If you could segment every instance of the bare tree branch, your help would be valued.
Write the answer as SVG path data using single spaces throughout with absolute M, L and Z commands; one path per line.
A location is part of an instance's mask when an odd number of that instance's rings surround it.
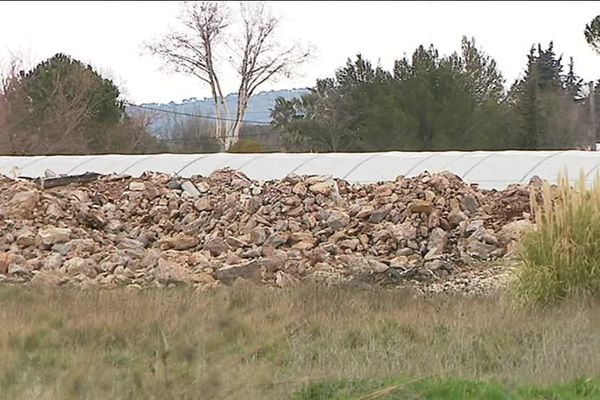
M 282 75 L 289 75 L 293 67 L 305 61 L 309 55 L 309 51 L 302 51 L 299 45 L 284 47 L 277 42 L 277 30 L 280 20 L 274 16 L 264 3 L 240 4 L 241 29 L 239 33 L 232 36 L 235 48 L 225 41 L 225 33 L 234 22 L 229 10 L 225 2 L 203 1 L 201 2 L 184 2 L 185 7 L 180 17 L 182 28 L 178 31 L 173 31 L 154 44 L 147 45 L 147 49 L 163 58 L 164 62 L 175 70 L 195 76 L 210 86 L 215 112 L 215 137 L 221 142 L 223 149 L 227 149 L 239 140 L 240 131 L 249 100 L 259 86 Z M 236 117 L 233 125 L 229 121 L 231 115 L 223 94 L 219 77 L 222 71 L 217 69 L 217 58 L 215 54 L 221 46 L 233 52 L 229 58 L 241 80 L 238 89 Z
M 248 4 L 240 3 L 241 16 L 243 28 L 242 38 L 237 40 L 239 53 L 237 58 L 241 61 L 236 65 L 236 70 L 240 77 L 240 84 L 238 90 L 236 120 L 231 133 L 233 144 L 239 139 L 239 134 L 250 97 L 255 93 L 256 89 L 267 81 L 276 79 L 279 75 L 288 75 L 294 67 L 302 63 L 308 59 L 309 51 L 303 50 L 297 45 L 286 47 L 281 46 L 277 40 L 277 29 L 279 25 L 279 20 L 271 12 L 263 2 Z
M 17 150 L 17 141 L 12 128 L 10 118 L 13 106 L 9 99 L 15 96 L 20 89 L 20 73 L 22 62 L 19 58 L 13 56 L 5 68 L 0 67 L 0 154 L 16 154 Z
M 177 72 L 187 73 L 197 77 L 202 81 L 208 84 L 210 88 L 217 121 L 215 125 L 215 137 L 221 141 L 225 148 L 227 132 L 227 124 L 223 124 L 221 113 L 223 109 L 227 117 L 230 115 L 223 96 L 215 63 L 214 48 L 222 42 L 224 30 L 230 25 L 230 14 L 226 3 L 212 1 L 194 2 L 185 1 L 180 18 L 183 28 L 181 32 L 171 32 L 155 43 L 148 44 L 147 48 L 150 52 L 163 58 L 166 65 L 170 66 Z

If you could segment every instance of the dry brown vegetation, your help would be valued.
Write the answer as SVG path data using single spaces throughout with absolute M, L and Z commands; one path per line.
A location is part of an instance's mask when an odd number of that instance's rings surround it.
M 600 177 L 597 173 L 590 187 L 586 187 L 586 180 L 583 171 L 574 186 L 570 184 L 567 175 L 560 176 L 558 185 L 553 187 L 544 182 L 541 199 L 532 201 L 535 218 L 535 229 L 526 236 L 522 243 L 521 264 L 517 271 L 515 283 L 513 290 L 517 302 L 540 307 L 557 303 L 568 297 L 581 296 L 600 296 L 600 270 L 597 257 L 600 250 Z
M 290 398 L 294 392 L 298 398 L 324 398 L 297 395 L 306 384 L 337 379 L 421 378 L 433 375 L 496 381 L 504 385 L 527 384 L 541 385 L 600 375 L 600 360 L 594 350 L 600 348 L 600 304 L 565 304 L 550 311 L 512 311 L 504 307 L 499 298 L 414 297 L 409 293 L 396 290 L 367 290 L 309 287 L 276 290 L 248 285 L 237 284 L 214 292 L 180 290 L 142 291 L 73 291 L 65 289 L 37 292 L 23 288 L 1 288 L 0 293 L 0 393 L 10 399 L 120 399 L 133 398 L 156 399 L 206 399 Z
M 118 88 L 109 80 L 102 78 L 92 68 L 62 54 L 58 54 L 29 70 L 16 56 L 0 67 L 0 154 L 11 155 L 94 154 L 112 152 L 138 153 L 155 152 L 161 150 L 155 139 L 149 135 L 149 127 L 152 121 L 145 115 L 129 116 L 124 113 Z

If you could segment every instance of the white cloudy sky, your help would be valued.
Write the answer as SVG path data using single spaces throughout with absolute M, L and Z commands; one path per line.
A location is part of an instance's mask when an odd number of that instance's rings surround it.
M 329 76 L 350 57 L 360 52 L 375 63 L 379 60 L 384 68 L 391 68 L 394 59 L 411 52 L 420 44 L 434 44 L 444 54 L 458 49 L 461 35 L 474 36 L 481 47 L 496 59 L 506 78 L 511 82 L 522 73 L 529 48 L 533 43 L 554 41 L 556 52 L 575 58 L 576 72 L 587 80 L 600 78 L 600 57 L 589 48 L 583 36 L 584 25 L 600 13 L 600 2 L 382 2 L 359 1 L 355 2 L 268 2 L 282 18 L 281 40 L 301 40 L 317 46 L 312 61 L 300 69 L 296 77 L 264 85 L 263 90 L 312 86 L 316 78 Z M 207 88 L 193 78 L 170 73 L 160 69 L 160 60 L 141 53 L 143 42 L 158 36 L 176 23 L 179 6 L 178 2 L 0 2 L 0 61 L 8 59 L 11 53 L 24 54 L 29 63 L 33 64 L 58 52 L 63 52 L 90 63 L 113 78 L 123 89 L 128 99 L 135 102 L 166 102 L 210 95 Z M 236 81 L 229 75 L 224 81 L 224 91 L 235 91 Z

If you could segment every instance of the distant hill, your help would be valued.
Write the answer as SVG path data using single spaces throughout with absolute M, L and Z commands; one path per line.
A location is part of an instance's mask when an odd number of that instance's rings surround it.
M 300 97 L 309 92 L 305 87 L 298 89 L 289 89 L 261 92 L 251 97 L 245 116 L 245 121 L 255 121 L 265 123 L 270 122 L 270 109 L 274 106 L 276 98 L 281 97 L 288 99 Z M 169 111 L 173 111 L 194 114 L 199 114 L 205 116 L 214 116 L 214 111 L 212 101 L 210 98 L 199 99 L 195 98 L 184 99 L 181 103 L 172 102 L 166 103 L 144 103 L 139 105 L 146 107 Z M 237 97 L 237 94 L 230 94 L 226 96 L 226 101 L 233 117 L 235 117 Z M 166 123 L 166 118 L 161 122 L 160 118 L 151 129 L 155 132 L 159 131 L 162 123 Z M 141 109 L 127 105 L 126 110 L 128 114 L 133 115 Z

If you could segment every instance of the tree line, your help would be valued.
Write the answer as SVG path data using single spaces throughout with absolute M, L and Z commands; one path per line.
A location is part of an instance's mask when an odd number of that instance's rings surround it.
M 272 112 L 272 125 L 281 132 L 286 146 L 296 151 L 334 151 L 437 150 L 559 149 L 589 147 L 595 140 L 595 132 L 591 135 L 590 102 L 588 87 L 576 73 L 572 57 L 567 63 L 556 53 L 552 42 L 547 45 L 538 44 L 531 47 L 523 75 L 506 90 L 505 80 L 495 60 L 477 46 L 475 40 L 463 37 L 459 51 L 443 57 L 434 46 L 420 46 L 409 56 L 396 60 L 391 71 L 374 65 L 359 54 L 337 70 L 333 77 L 318 80 L 309 93 L 301 98 L 289 100 L 278 98 Z

